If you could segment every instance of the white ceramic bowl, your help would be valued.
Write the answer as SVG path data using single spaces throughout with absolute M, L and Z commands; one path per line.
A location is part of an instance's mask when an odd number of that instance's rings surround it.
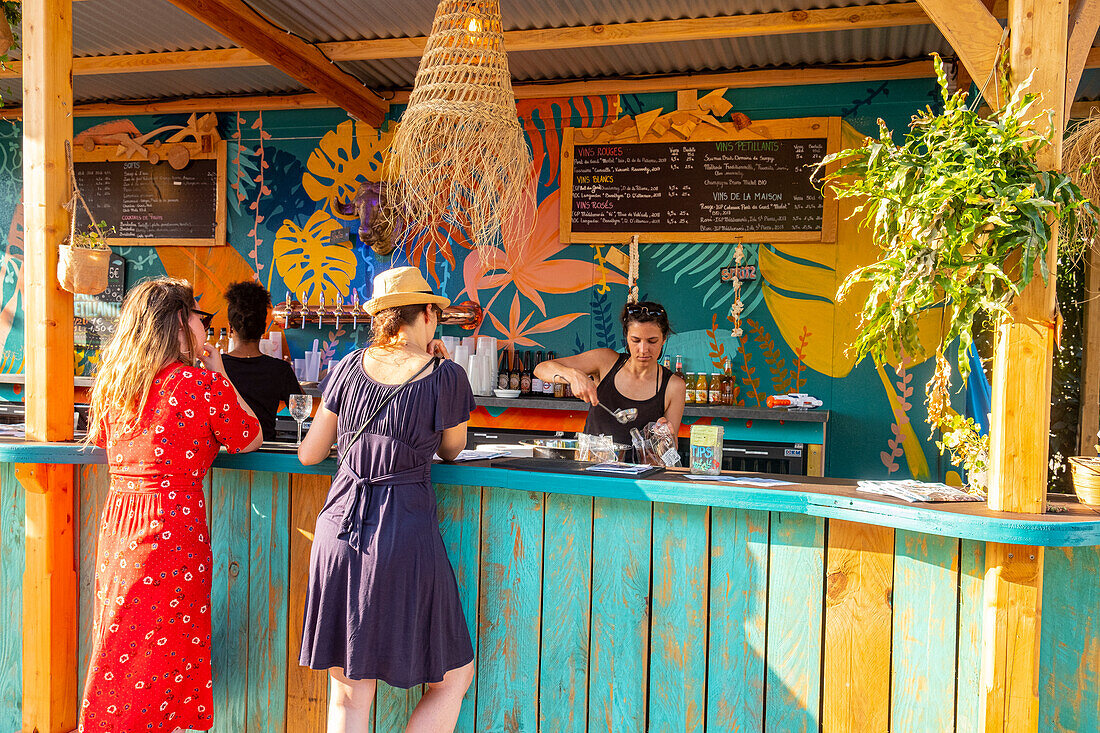
M 501 389 L 497 388 L 493 390 L 494 395 L 499 398 L 517 398 L 520 394 L 520 390 L 506 389 Z

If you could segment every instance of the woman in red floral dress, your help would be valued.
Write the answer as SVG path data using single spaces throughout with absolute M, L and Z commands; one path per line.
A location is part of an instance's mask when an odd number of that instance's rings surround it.
M 209 315 L 197 310 L 191 286 L 184 280 L 161 278 L 142 282 L 127 295 L 115 336 L 106 350 L 93 387 L 91 441 L 106 449 L 111 483 L 103 511 L 97 546 L 93 643 L 79 725 L 80 732 L 175 731 L 181 729 L 209 730 L 212 726 L 211 625 L 209 604 L 211 557 L 202 480 L 222 444 L 231 452 L 255 450 L 262 439 L 258 421 L 227 379 L 217 349 L 203 342 Z

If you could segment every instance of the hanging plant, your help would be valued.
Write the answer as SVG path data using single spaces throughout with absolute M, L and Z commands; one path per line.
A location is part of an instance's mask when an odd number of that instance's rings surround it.
M 1040 169 L 1035 157 L 1052 138 L 1034 128 L 1036 95 L 1025 93 L 1026 82 L 1010 93 L 1006 79 L 1002 84 L 1007 103 L 984 119 L 966 101 L 966 92 L 949 93 L 942 63 L 937 55 L 934 63 L 944 109 L 937 115 L 929 108 L 915 115 L 903 145 L 897 145 L 881 119 L 879 136 L 860 147 L 829 155 L 818 165 L 840 164 L 823 179 L 840 198 L 859 198 L 855 213 L 861 213 L 882 253 L 880 259 L 850 274 L 837 294 L 842 299 L 860 282 L 872 287 L 862 310 L 859 332 L 853 345 L 857 358 L 896 359 L 903 353 L 922 359 L 926 354 L 919 337 L 917 319 L 926 309 L 943 308 L 943 326 L 936 349 L 937 375 L 928 385 L 929 423 L 944 430 L 944 441 L 939 445 L 972 473 L 980 473 L 981 446 L 972 422 L 963 420 L 949 408 L 950 367 L 944 355 L 946 345 L 956 340 L 959 368 L 965 383 L 969 370 L 966 354 L 972 343 L 971 327 L 979 316 L 995 320 L 1007 316 L 1009 302 L 1039 273 L 1045 283 L 1049 278 L 1046 256 L 1054 222 L 1061 221 L 1077 231 L 1079 218 L 1100 222 L 1100 212 L 1065 173 Z M 1079 248 L 1092 244 L 1079 238 L 1068 243 Z

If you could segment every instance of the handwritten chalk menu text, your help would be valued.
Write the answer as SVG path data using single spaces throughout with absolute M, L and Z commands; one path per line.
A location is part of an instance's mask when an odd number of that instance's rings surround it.
M 612 232 L 814 232 L 823 229 L 824 199 L 811 180 L 812 167 L 826 155 L 827 138 L 819 138 L 575 145 L 573 159 L 571 224 L 573 234 Z
M 107 236 L 114 238 L 166 240 L 175 239 L 214 239 L 217 233 L 218 164 L 215 159 L 192 160 L 184 169 L 175 170 L 166 162 L 152 164 L 146 161 L 135 160 L 75 163 L 77 183 L 94 216 L 115 231 Z M 82 207 L 77 207 L 77 228 L 84 231 L 90 226 Z

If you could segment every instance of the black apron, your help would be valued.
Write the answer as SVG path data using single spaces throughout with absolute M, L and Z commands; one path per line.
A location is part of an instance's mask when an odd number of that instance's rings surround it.
M 632 427 L 642 430 L 651 422 L 655 422 L 664 416 L 664 406 L 666 389 L 672 375 L 671 371 L 658 364 L 658 386 L 655 396 L 643 401 L 637 401 L 623 397 L 614 385 L 614 378 L 630 356 L 621 353 L 613 367 L 597 386 L 597 396 L 600 403 L 612 410 L 627 408 L 636 408 L 638 412 L 636 420 L 626 424 L 621 424 L 609 413 L 597 406 L 590 406 L 584 429 L 587 434 L 611 435 L 615 443 L 630 446 L 631 442 L 629 431 Z

